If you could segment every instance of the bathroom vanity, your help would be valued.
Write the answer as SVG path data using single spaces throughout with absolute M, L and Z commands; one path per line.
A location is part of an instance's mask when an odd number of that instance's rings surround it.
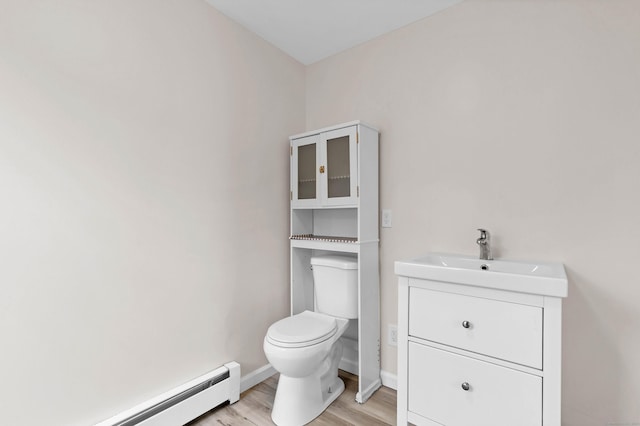
M 349 327 L 341 339 L 344 350 L 340 368 L 358 376 L 359 388 L 356 397 L 357 402 L 363 403 L 381 386 L 379 350 L 380 346 L 379 285 L 378 184 L 378 131 L 359 121 L 355 121 L 296 135 L 290 137 L 291 183 L 290 191 L 291 309 L 291 315 L 314 309 L 315 302 L 312 272 L 310 262 L 311 257 L 332 254 L 350 255 L 357 259 L 358 287 L 358 320 L 350 320 Z
M 562 298 L 567 297 L 567 281 L 563 264 L 515 262 L 500 260 L 482 260 L 458 255 L 431 254 L 422 258 L 395 263 L 395 271 L 399 278 L 398 299 L 398 424 L 461 426 L 471 425 L 512 426 L 561 426 L 561 322 Z

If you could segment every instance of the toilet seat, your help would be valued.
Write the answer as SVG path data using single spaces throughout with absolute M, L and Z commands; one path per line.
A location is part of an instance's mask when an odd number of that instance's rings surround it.
M 310 346 L 323 342 L 335 335 L 338 327 L 335 318 L 330 316 L 310 311 L 303 312 L 283 319 L 278 321 L 269 327 L 267 334 L 267 340 L 273 345 L 286 348 L 298 348 Z

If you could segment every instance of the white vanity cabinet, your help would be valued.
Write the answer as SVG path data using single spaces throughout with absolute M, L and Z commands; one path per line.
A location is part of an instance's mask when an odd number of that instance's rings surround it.
M 409 269 L 402 262 L 396 262 L 396 273 L 399 277 L 398 338 L 398 424 L 461 426 L 560 426 L 561 382 L 561 303 L 566 294 L 566 278 L 557 280 L 557 286 L 551 291 L 536 292 L 535 284 L 526 288 L 526 292 L 515 283 L 513 290 L 503 283 L 493 286 L 490 273 L 481 277 L 482 281 L 479 285 L 472 279 L 459 283 L 427 277 L 432 272 L 412 274 L 411 269 L 417 270 L 415 261 Z
M 379 285 L 378 182 L 378 131 L 358 120 L 290 137 L 291 180 L 290 184 L 291 214 L 290 218 L 291 280 L 291 313 L 296 314 L 308 310 L 314 310 L 313 278 L 310 262 L 312 256 L 327 254 L 344 254 L 355 257 L 358 263 L 358 319 L 350 321 L 349 327 L 341 339 L 343 344 L 343 357 L 339 368 L 357 375 L 359 388 L 355 399 L 362 404 L 381 386 L 379 353 L 380 345 Z

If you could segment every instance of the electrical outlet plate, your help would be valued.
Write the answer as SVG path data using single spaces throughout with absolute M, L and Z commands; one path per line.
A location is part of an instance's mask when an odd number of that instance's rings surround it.
M 391 210 L 387 209 L 383 209 L 382 212 L 382 221 L 381 226 L 384 228 L 391 228 L 392 226 L 392 214 Z
M 390 324 L 388 326 L 388 345 L 393 346 L 397 346 L 398 335 L 398 331 L 397 326 L 398 325 Z

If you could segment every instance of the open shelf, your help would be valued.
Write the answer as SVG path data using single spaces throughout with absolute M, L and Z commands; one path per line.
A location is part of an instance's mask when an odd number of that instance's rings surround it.
M 291 244 L 291 248 L 299 248 L 325 250 L 332 251 L 350 253 L 358 253 L 360 249 L 360 243 L 356 237 L 332 236 L 323 236 L 311 234 L 300 234 L 290 236 Z
M 357 238 L 353 237 L 329 236 L 324 236 L 309 234 L 303 234 L 299 235 L 294 235 L 290 236 L 290 240 L 299 240 L 318 241 L 331 242 L 354 243 L 358 243 Z

